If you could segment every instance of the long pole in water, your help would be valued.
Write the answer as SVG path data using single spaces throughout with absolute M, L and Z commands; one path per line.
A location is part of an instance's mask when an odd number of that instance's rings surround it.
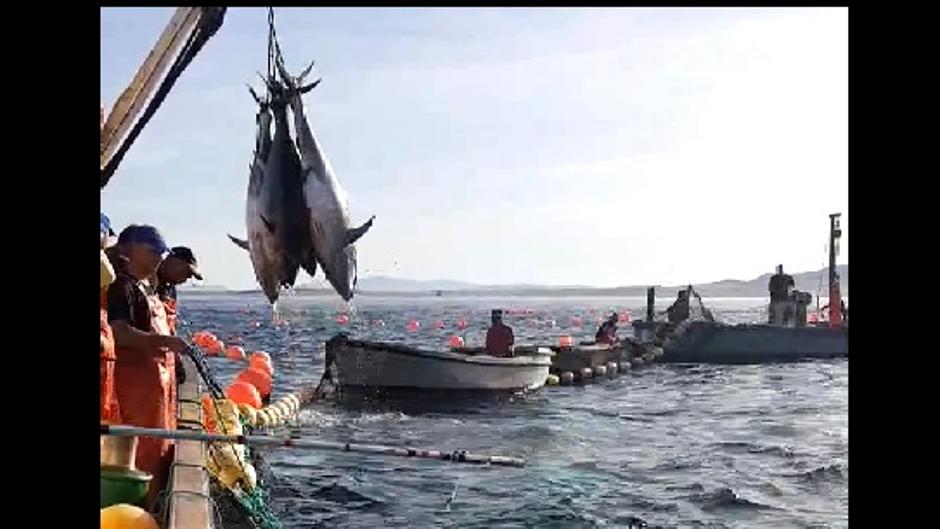
M 525 467 L 525 460 L 521 458 L 470 454 L 463 451 L 445 452 L 433 450 L 423 450 L 380 445 L 366 445 L 336 442 L 309 440 L 285 437 L 246 435 L 226 435 L 184 430 L 170 430 L 119 425 L 100 424 L 100 435 L 123 436 L 140 436 L 167 439 L 219 442 L 228 442 L 258 446 L 319 449 L 377 454 L 402 457 L 410 457 L 467 463 L 517 467 Z

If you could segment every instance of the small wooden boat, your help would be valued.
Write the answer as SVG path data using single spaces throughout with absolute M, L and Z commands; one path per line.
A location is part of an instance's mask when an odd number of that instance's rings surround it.
M 388 389 L 482 391 L 504 392 L 537 390 L 545 384 L 551 363 L 549 350 L 542 348 L 521 349 L 512 357 L 494 357 L 473 349 L 462 349 L 447 351 L 421 349 L 401 344 L 353 340 L 341 334 L 326 342 L 326 361 L 333 374 L 336 384 L 341 388 L 365 389 L 369 388 Z

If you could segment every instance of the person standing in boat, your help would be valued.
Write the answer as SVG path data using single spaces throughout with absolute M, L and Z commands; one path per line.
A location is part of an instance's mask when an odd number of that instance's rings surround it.
M 595 340 L 595 344 L 602 344 L 615 345 L 618 341 L 616 334 L 617 330 L 618 314 L 615 312 L 609 316 L 607 320 L 603 322 L 596 333 Z
M 769 323 L 786 326 L 790 319 L 793 311 L 791 293 L 795 285 L 793 277 L 783 272 L 783 265 L 779 264 L 776 269 L 776 273 L 770 278 L 768 286 L 770 295 L 769 318 Z
M 107 296 L 108 319 L 114 334 L 116 359 L 115 366 L 115 387 L 122 423 L 135 426 L 166 429 L 176 429 L 175 356 L 185 350 L 186 344 L 182 339 L 171 335 L 164 306 L 156 294 L 150 281 L 169 249 L 160 234 L 154 227 L 145 225 L 131 225 L 123 230 L 118 237 L 119 254 L 126 258 L 125 265 L 118 271 L 116 280 L 109 286 Z M 141 437 L 138 442 L 135 467 L 153 475 L 148 496 L 148 504 L 152 504 L 166 483 L 172 456 L 170 440 Z
M 192 277 L 202 281 L 203 277 L 199 271 L 196 259 L 191 249 L 181 246 L 171 248 L 169 255 L 160 263 L 156 275 L 156 292 L 164 306 L 171 335 L 177 335 L 177 295 L 176 286 L 184 283 Z M 186 373 L 178 354 L 176 360 L 176 366 L 177 384 L 183 384 L 186 379 Z
M 667 309 L 668 322 L 675 324 L 678 324 L 688 319 L 690 315 L 690 301 L 689 294 L 693 287 L 689 286 L 688 289 L 680 290 L 678 293 L 676 301 Z
M 503 323 L 502 318 L 503 312 L 499 309 L 493 309 L 491 315 L 492 326 L 488 329 L 486 337 L 486 349 L 488 354 L 499 357 L 507 357 L 512 356 L 512 347 L 514 344 L 514 335 L 511 328 Z
M 191 278 L 203 279 L 197 265 L 197 261 L 191 249 L 187 247 L 179 246 L 171 249 L 168 256 L 160 264 L 157 271 L 156 292 L 160 299 L 164 303 L 171 332 L 175 336 L 177 325 L 177 294 L 176 287 L 186 282 Z

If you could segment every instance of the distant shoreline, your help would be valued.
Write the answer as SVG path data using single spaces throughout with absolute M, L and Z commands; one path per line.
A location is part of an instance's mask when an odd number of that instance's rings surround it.
M 408 298 L 441 297 L 640 297 L 646 297 L 648 285 L 611 287 L 515 285 L 496 286 L 467 284 L 446 280 L 433 280 L 427 281 L 400 279 L 378 276 L 360 279 L 357 295 L 368 297 L 393 297 Z M 726 280 L 692 285 L 701 296 L 711 298 L 769 298 L 768 285 L 770 273 L 750 280 Z M 814 271 L 793 273 L 795 289 L 825 298 L 829 295 L 825 269 Z M 219 285 L 181 286 L 180 291 L 205 293 L 212 292 L 238 295 L 247 294 L 261 294 L 259 289 L 231 290 Z M 295 293 L 308 296 L 335 296 L 335 292 L 329 288 L 303 286 L 293 289 Z M 674 298 L 685 285 L 661 286 L 653 285 L 657 298 Z M 848 265 L 839 265 L 838 270 L 841 278 L 842 296 L 847 297 L 849 292 Z
M 612 292 L 602 289 L 569 291 L 565 290 L 523 291 L 501 291 L 497 290 L 481 291 L 445 291 L 439 296 L 434 292 L 400 291 L 361 291 L 356 293 L 356 297 L 373 298 L 433 298 L 438 299 L 473 298 L 505 298 L 509 297 L 526 298 L 579 298 L 590 297 L 613 298 L 646 298 L 646 289 L 641 292 Z M 208 295 L 230 295 L 241 296 L 262 295 L 261 290 L 186 289 L 185 294 Z M 746 293 L 721 293 L 709 294 L 701 291 L 702 297 L 711 299 L 732 298 L 765 299 L 770 297 L 766 294 Z M 338 296 L 334 291 L 326 289 L 294 289 L 294 295 L 329 298 Z M 658 300 L 675 298 L 680 287 L 656 288 L 656 296 Z M 821 292 L 821 298 L 828 298 L 827 293 Z M 843 297 L 848 298 L 848 293 L 843 293 Z

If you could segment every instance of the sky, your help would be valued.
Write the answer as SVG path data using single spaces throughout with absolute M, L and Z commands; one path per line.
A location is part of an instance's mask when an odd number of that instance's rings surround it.
M 815 270 L 827 265 L 828 213 L 843 213 L 840 264 L 848 261 L 848 9 L 626 8 L 277 8 L 275 14 L 278 37 L 289 69 L 296 73 L 315 58 L 314 76 L 324 79 L 305 99 L 308 119 L 349 196 L 351 222 L 357 225 L 376 214 L 375 226 L 357 243 L 360 278 L 381 274 L 413 279 L 452 279 L 487 284 L 622 285 L 698 283 L 730 278 L 751 279 L 783 263 L 787 271 Z M 257 73 L 266 69 L 267 9 L 229 8 L 222 27 L 188 67 L 101 194 L 103 209 L 117 229 L 134 222 L 157 225 L 171 245 L 188 245 L 195 250 L 208 284 L 254 289 L 255 279 L 247 253 L 230 243 L 225 233 L 244 237 L 248 167 L 253 150 L 255 107 L 245 83 L 261 88 Z M 101 10 L 101 101 L 107 111 L 130 81 L 172 15 L 172 8 L 105 8 Z

